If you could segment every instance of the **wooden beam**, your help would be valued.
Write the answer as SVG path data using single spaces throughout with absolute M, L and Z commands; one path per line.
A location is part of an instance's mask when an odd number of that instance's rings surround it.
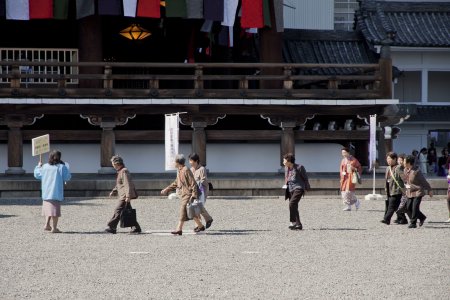
M 244 141 L 259 142 L 266 141 L 270 142 L 275 141 L 280 141 L 281 137 L 281 130 L 205 130 L 207 140 L 211 142 L 236 141 Z M 46 134 L 50 134 L 51 140 L 55 142 L 100 142 L 102 131 L 100 130 L 23 130 L 23 141 L 30 142 L 34 137 Z M 315 141 L 324 140 L 328 141 L 333 140 L 348 140 L 353 141 L 369 139 L 369 130 L 361 130 L 343 131 L 345 130 L 331 131 L 326 130 L 314 131 L 310 130 L 302 131 L 294 131 L 295 140 L 302 140 Z M 160 143 L 164 141 L 164 130 L 115 130 L 116 141 L 129 143 L 154 142 Z M 185 142 L 190 142 L 192 138 L 192 130 L 180 130 L 180 141 Z M 8 138 L 8 130 L 0 130 L 0 141 L 5 142 Z

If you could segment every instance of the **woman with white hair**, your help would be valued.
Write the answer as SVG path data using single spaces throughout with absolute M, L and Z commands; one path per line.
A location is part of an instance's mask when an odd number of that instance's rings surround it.
M 177 176 L 176 180 L 164 189 L 160 191 L 162 195 L 167 195 L 170 191 L 174 191 L 178 189 L 178 195 L 181 200 L 179 211 L 179 221 L 175 231 L 170 232 L 174 235 L 182 235 L 182 231 L 183 227 L 185 221 L 188 221 L 186 207 L 187 204 L 198 198 L 198 189 L 197 184 L 191 171 L 185 165 L 186 160 L 183 154 L 178 154 L 175 158 L 175 166 L 177 169 Z M 203 226 L 198 216 L 193 219 L 194 220 L 198 228 L 202 228 Z

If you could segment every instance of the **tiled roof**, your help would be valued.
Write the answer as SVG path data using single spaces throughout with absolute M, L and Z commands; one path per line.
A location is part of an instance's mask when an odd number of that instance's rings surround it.
M 421 105 L 416 106 L 416 113 L 410 117 L 407 121 L 410 122 L 441 122 L 450 123 L 450 106 L 444 106 Z
M 283 56 L 286 63 L 355 63 L 359 64 L 376 63 L 375 53 L 370 50 L 362 35 L 357 32 L 340 31 L 306 30 L 286 30 L 283 37 Z M 339 69 L 329 68 L 325 70 L 312 70 L 304 74 L 351 74 L 360 71 L 351 68 Z
M 361 31 L 369 43 L 376 44 L 381 44 L 387 37 L 390 32 L 393 33 L 393 46 L 414 47 L 450 47 L 450 1 L 442 2 L 390 2 L 370 0 L 360 0 L 360 10 L 355 12 L 356 29 Z

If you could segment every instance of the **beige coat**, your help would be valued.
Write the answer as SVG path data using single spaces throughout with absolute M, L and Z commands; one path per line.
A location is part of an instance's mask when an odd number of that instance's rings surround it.
M 138 197 L 135 187 L 131 179 L 131 176 L 127 168 L 123 167 L 123 168 L 119 170 L 117 174 L 116 185 L 112 191 L 113 193 L 117 193 L 119 200 L 125 200 L 125 198 L 134 199 Z
M 204 192 L 205 196 L 205 200 L 208 195 L 209 191 L 209 185 L 207 179 L 206 170 L 204 166 L 198 165 L 200 166 L 196 169 L 193 167 L 191 167 L 191 171 L 193 174 L 194 178 L 197 183 L 202 185 Z
M 166 192 L 174 191 L 178 189 L 178 195 L 181 199 L 179 211 L 179 215 L 180 221 L 188 221 L 186 210 L 186 206 L 188 202 L 192 199 L 198 199 L 198 187 L 193 175 L 191 171 L 184 165 L 179 171 L 178 169 L 177 177 L 175 181 L 165 188 Z

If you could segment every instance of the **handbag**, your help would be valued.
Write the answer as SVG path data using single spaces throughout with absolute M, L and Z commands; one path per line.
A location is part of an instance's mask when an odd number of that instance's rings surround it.
M 201 207 L 201 203 L 197 202 L 198 201 L 194 201 L 192 202 L 188 202 L 186 206 L 187 218 L 188 220 L 192 220 L 192 219 L 200 214 Z
M 128 201 L 125 207 L 122 211 L 120 217 L 120 226 L 121 228 L 132 227 L 136 225 L 137 224 L 136 213 L 136 209 L 131 208 L 131 206 Z
M 356 171 L 352 173 L 352 183 L 355 184 L 361 184 L 362 180 L 361 182 L 361 178 L 358 172 Z
M 199 202 L 203 204 L 205 203 L 205 193 L 203 185 L 200 182 L 198 185 L 198 200 L 197 198 L 198 202 Z

